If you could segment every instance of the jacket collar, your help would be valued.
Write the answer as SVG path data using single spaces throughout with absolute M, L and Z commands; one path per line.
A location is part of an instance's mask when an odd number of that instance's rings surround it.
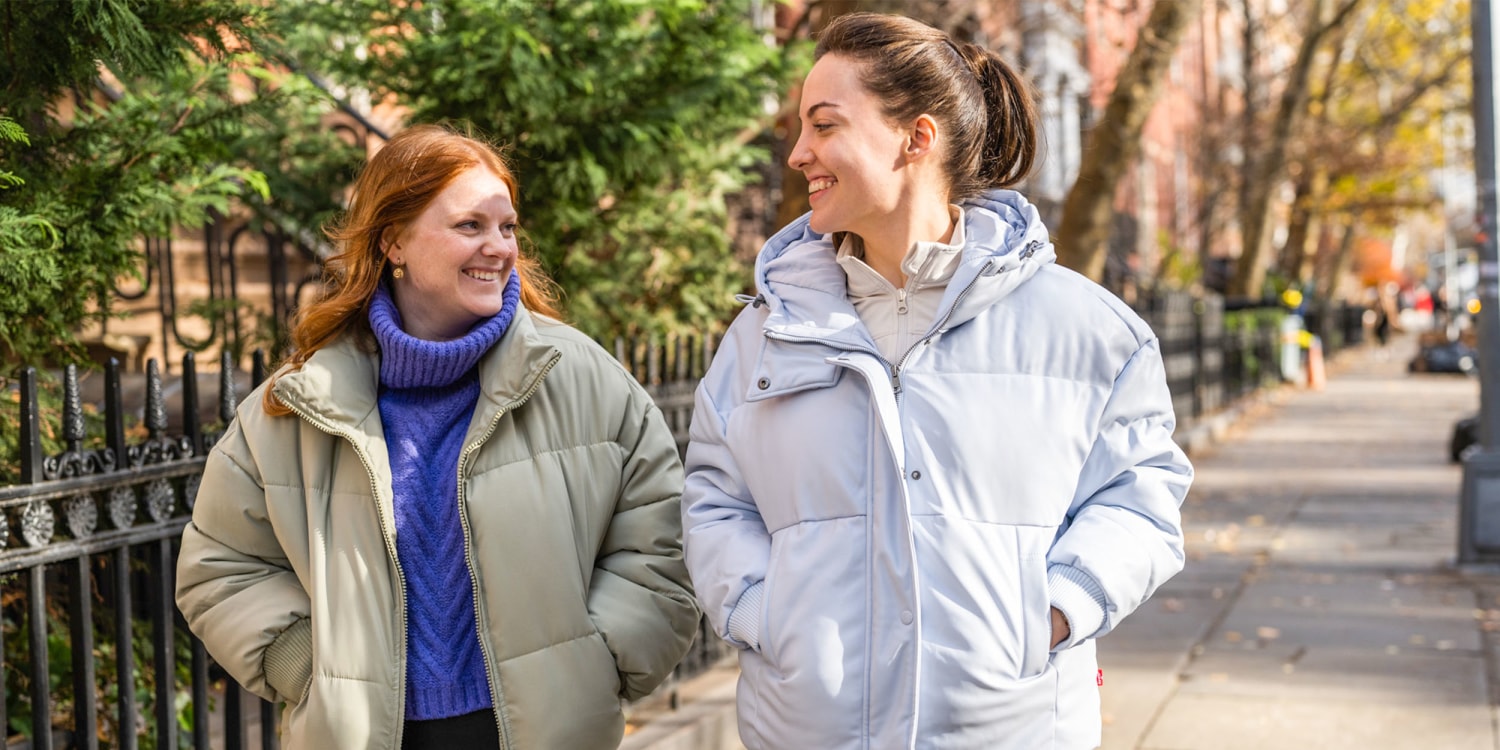
M 770 238 L 756 260 L 756 284 L 769 309 L 765 330 L 794 338 L 821 340 L 836 346 L 874 349 L 848 296 L 846 276 L 837 261 L 830 237 L 811 231 L 806 214 Z M 935 317 L 945 330 L 964 323 L 1009 294 L 1046 265 L 1055 261 L 1055 254 L 1037 209 L 1018 193 L 1008 190 L 993 190 L 962 203 L 965 243 L 960 260 Z
M 363 350 L 351 336 L 344 336 L 331 345 L 318 351 L 297 371 L 285 374 L 275 385 L 276 396 L 296 411 L 340 432 L 363 432 L 375 435 L 382 434 L 377 406 L 380 353 Z M 504 335 L 479 362 L 481 389 L 470 431 L 487 428 L 501 409 L 507 408 L 527 394 L 560 354 L 556 348 L 542 339 L 529 312 L 523 308 L 518 310 Z
M 955 224 L 949 243 L 920 241 L 913 244 L 903 257 L 900 267 L 907 279 L 906 290 L 911 291 L 946 285 L 962 260 L 962 250 L 966 242 L 962 208 L 950 204 L 950 218 Z M 872 268 L 865 260 L 862 244 L 857 236 L 846 235 L 836 254 L 836 260 L 846 273 L 848 295 L 854 299 L 886 295 L 896 291 L 896 287 Z

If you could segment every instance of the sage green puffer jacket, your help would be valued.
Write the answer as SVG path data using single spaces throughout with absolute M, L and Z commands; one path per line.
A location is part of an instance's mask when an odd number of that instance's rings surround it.
M 512 748 L 616 748 L 623 734 L 621 699 L 635 699 L 656 687 L 685 654 L 699 619 L 682 559 L 679 503 L 682 475 L 676 447 L 661 415 L 643 389 L 602 349 L 569 327 L 519 311 L 506 334 L 480 363 L 481 390 L 459 460 L 459 496 L 480 635 L 503 747 Z M 260 388 L 249 396 L 208 459 L 177 566 L 177 602 L 191 628 L 230 675 L 261 698 L 286 701 L 281 737 L 286 748 L 400 748 L 405 700 L 405 586 L 396 558 L 389 464 L 377 402 L 378 358 L 346 339 L 313 355 L 301 370 L 281 377 L 274 391 L 297 415 L 271 418 L 262 409 Z

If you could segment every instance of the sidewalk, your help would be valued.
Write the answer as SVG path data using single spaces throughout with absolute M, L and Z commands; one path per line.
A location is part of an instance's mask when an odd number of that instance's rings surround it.
M 1394 341 L 1385 357 L 1372 349 L 1346 352 L 1322 392 L 1286 390 L 1219 445 L 1194 457 L 1198 475 L 1184 511 L 1189 557 L 1187 568 L 1114 633 L 1100 641 L 1106 748 L 1113 750 L 1263 750 L 1273 748 L 1497 749 L 1495 679 L 1500 611 L 1500 577 L 1455 572 L 1460 469 L 1446 458 L 1453 421 L 1478 408 L 1478 381 L 1460 376 L 1406 374 L 1414 343 L 1407 337 Z
M 1478 408 L 1478 381 L 1460 376 L 1406 374 L 1414 341 L 1397 339 L 1386 352 L 1347 351 L 1332 366 L 1325 391 L 1284 389 L 1243 412 L 1237 427 L 1213 426 L 1213 440 L 1192 439 L 1197 478 L 1184 509 L 1189 565 L 1113 633 L 1100 641 L 1105 750 L 1281 750 L 1287 748 L 1352 749 L 1499 750 L 1500 572 L 1455 571 L 1457 500 L 1461 469 L 1447 461 L 1447 442 L 1454 421 Z M 684 685 L 682 710 L 649 721 L 621 747 L 631 750 L 733 750 L 733 668 L 729 666 Z

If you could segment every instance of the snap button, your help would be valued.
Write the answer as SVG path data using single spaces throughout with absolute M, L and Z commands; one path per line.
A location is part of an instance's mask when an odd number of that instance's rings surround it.
M 911 611 L 907 610 L 902 612 L 900 616 L 901 622 L 905 625 L 910 625 L 913 621 L 914 617 Z
M 768 389 L 770 387 L 770 383 L 769 378 L 760 378 L 757 384 L 759 389 L 764 390 Z
M 918 470 L 913 470 L 911 473 L 911 478 L 914 480 L 920 480 L 922 473 Z

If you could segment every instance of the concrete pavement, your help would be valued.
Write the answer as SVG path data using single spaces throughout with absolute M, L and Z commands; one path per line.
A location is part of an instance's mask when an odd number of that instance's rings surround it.
M 1105 750 L 1431 749 L 1500 750 L 1500 570 L 1455 570 L 1459 468 L 1447 460 L 1447 441 L 1454 421 L 1478 407 L 1478 384 L 1462 376 L 1406 374 L 1405 363 L 1416 347 L 1411 339 L 1397 339 L 1389 348 L 1346 351 L 1333 365 L 1322 392 L 1285 388 L 1186 437 L 1199 473 L 1184 509 L 1189 565 L 1100 644 Z M 738 747 L 733 735 L 733 667 L 725 667 L 684 685 L 680 711 L 640 711 L 644 723 L 621 746 L 630 750 L 701 750 Z
M 1454 420 L 1478 408 L 1478 381 L 1459 376 L 1406 374 L 1404 365 L 1416 347 L 1402 338 L 1387 349 L 1348 351 L 1321 392 L 1284 389 L 1216 446 L 1193 457 L 1199 474 L 1184 510 L 1189 560 L 1185 570 L 1100 644 L 1106 748 L 1140 750 L 1261 750 L 1271 748 L 1497 750 L 1495 628 L 1500 625 L 1500 575 L 1455 570 L 1460 468 L 1448 462 L 1447 443 Z

